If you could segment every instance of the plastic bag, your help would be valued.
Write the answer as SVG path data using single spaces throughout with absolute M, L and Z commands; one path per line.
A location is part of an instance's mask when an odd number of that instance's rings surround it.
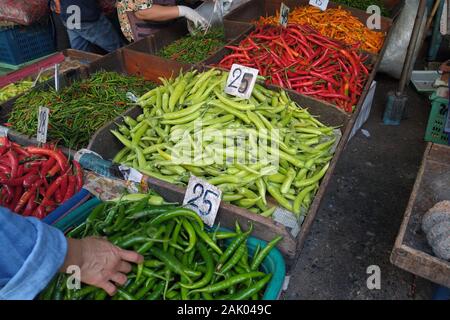
M 387 74 L 397 79 L 400 78 L 406 57 L 407 50 L 409 45 L 419 5 L 419 0 L 411 0 L 405 2 L 405 5 L 392 30 L 390 40 L 387 46 L 386 51 L 380 65 L 379 71 Z M 419 41 L 423 38 L 427 17 L 426 13 L 424 17 L 419 35 Z M 420 44 L 416 48 L 414 55 L 414 61 L 416 60 L 420 49 Z
M 203 18 L 205 18 L 209 25 L 208 29 L 212 28 L 216 28 L 223 27 L 223 15 L 224 17 L 223 8 L 223 0 L 219 0 L 215 1 L 211 0 L 207 0 L 202 4 L 194 11 L 198 12 Z M 188 29 L 191 34 L 193 34 L 196 32 L 196 28 L 192 22 L 188 20 Z
M 223 0 L 223 7 L 224 15 L 228 14 L 229 13 L 233 10 L 237 8 L 250 1 L 251 0 Z
M 0 20 L 17 23 L 23 25 L 29 25 L 39 20 L 43 17 L 49 13 L 48 0 L 0 0 Z

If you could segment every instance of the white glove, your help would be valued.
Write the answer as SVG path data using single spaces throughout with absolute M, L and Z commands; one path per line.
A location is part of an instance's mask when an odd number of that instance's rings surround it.
M 206 29 L 208 25 L 208 23 L 205 18 L 204 18 L 198 13 L 194 10 L 186 6 L 177 6 L 179 11 L 179 17 L 185 17 L 189 20 L 193 22 L 196 28 L 200 27 L 202 29 Z

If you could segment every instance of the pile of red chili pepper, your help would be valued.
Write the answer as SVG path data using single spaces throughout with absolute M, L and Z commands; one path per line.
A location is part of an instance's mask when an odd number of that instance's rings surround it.
M 360 52 L 356 46 L 347 46 L 323 36 L 309 26 L 291 24 L 287 28 L 265 25 L 260 25 L 237 46 L 226 46 L 233 51 L 219 63 L 219 67 L 230 69 L 234 63 L 259 69 L 261 75 L 267 77 L 267 83 L 281 86 L 285 88 L 292 89 L 304 95 L 312 96 L 336 105 L 347 112 L 353 112 L 369 76 L 369 67 L 365 65 L 369 56 Z
M 11 141 L 6 137 L 0 137 L 0 205 L 24 216 L 33 216 L 40 219 L 44 218 L 59 205 L 69 199 L 77 192 L 81 189 L 83 182 L 83 171 L 78 162 L 72 160 L 72 166 L 67 158 L 61 151 L 50 146 L 40 147 L 23 147 Z

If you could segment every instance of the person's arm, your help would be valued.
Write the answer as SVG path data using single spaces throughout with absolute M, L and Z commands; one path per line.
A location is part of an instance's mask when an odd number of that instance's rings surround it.
M 4 208 L 0 208 L 0 300 L 32 299 L 45 288 L 63 264 L 67 253 L 67 242 L 62 232 L 41 222 L 34 218 L 25 218 L 10 211 Z
M 58 271 L 66 272 L 68 267 L 74 265 L 79 267 L 81 272 L 81 282 L 99 287 L 105 290 L 108 294 L 113 295 L 116 290 L 115 284 L 123 285 L 127 280 L 125 274 L 131 271 L 131 263 L 139 263 L 143 261 L 143 257 L 137 253 L 121 249 L 102 239 L 90 237 L 80 240 L 66 239 L 61 231 L 34 218 L 25 218 L 6 209 L 0 207 L 0 300 L 32 299 L 45 288 Z
M 135 14 L 138 19 L 158 22 L 171 20 L 179 17 L 179 10 L 177 6 L 165 6 L 153 4 L 151 8 L 137 11 L 136 10 Z
M 207 21 L 199 14 L 194 10 L 188 7 L 184 6 L 170 6 L 152 5 L 152 7 L 150 8 L 136 11 L 135 14 L 137 18 L 143 20 L 159 22 L 164 21 L 175 19 L 179 17 L 185 17 L 189 20 L 193 22 L 196 26 L 200 26 L 204 28 L 207 26 Z

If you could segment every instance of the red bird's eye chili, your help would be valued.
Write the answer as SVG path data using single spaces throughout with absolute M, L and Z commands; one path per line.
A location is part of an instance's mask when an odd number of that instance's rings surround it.
M 312 96 L 336 105 L 347 112 L 352 112 L 362 92 L 369 75 L 368 66 L 364 64 L 369 56 L 359 53 L 360 45 L 347 46 L 339 42 L 323 36 L 310 27 L 303 25 L 295 25 L 291 24 L 286 28 L 267 25 L 259 25 L 246 39 L 242 40 L 239 46 L 226 46 L 232 53 L 224 57 L 218 66 L 229 69 L 235 63 L 259 69 L 261 75 L 267 77 L 266 83 L 293 89 L 301 94 Z
M 74 173 L 76 177 L 76 190 L 77 192 L 80 191 L 83 185 L 83 172 L 79 163 L 79 162 L 74 160 L 72 162 L 74 166 Z
M 73 163 L 73 176 L 70 162 L 64 154 L 53 146 L 46 146 L 42 148 L 34 147 L 28 147 L 24 148 L 15 143 L 11 143 L 6 137 L 0 137 L 0 148 L 2 148 L 0 158 L 0 206 L 6 207 L 19 214 L 30 216 L 32 215 L 42 219 L 59 205 L 71 197 L 81 188 L 82 183 L 83 171 L 79 163 Z
M 67 171 L 68 167 L 68 163 L 67 159 L 63 156 L 61 152 L 42 148 L 34 147 L 29 147 L 25 149 L 31 154 L 38 155 L 44 155 L 55 159 L 59 166 L 62 171 L 63 172 Z

